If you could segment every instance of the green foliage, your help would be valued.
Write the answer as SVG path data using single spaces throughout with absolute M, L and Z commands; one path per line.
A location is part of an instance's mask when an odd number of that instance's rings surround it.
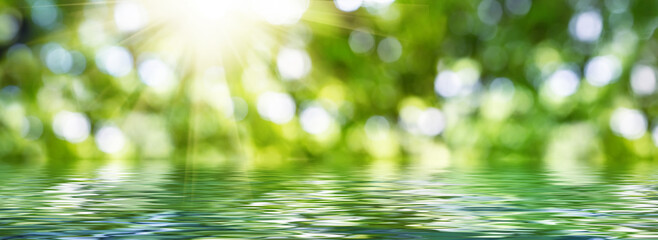
M 86 158 L 197 158 L 212 161 L 250 159 L 257 164 L 276 165 L 301 159 L 345 158 L 354 159 L 407 157 L 442 162 L 467 158 L 516 163 L 558 162 L 573 159 L 618 163 L 620 159 L 651 158 L 657 154 L 652 132 L 658 110 L 655 99 L 657 3 L 649 1 L 439 1 L 401 0 L 381 7 L 369 1 L 355 12 L 342 12 L 330 1 L 311 0 L 299 23 L 273 26 L 253 16 L 210 20 L 184 31 L 170 24 L 198 14 L 192 13 L 180 18 L 161 16 L 148 0 L 138 1 L 152 19 L 137 31 L 123 31 L 117 20 L 117 2 L 0 1 L 0 155 L 5 161 L 56 160 Z M 292 49 L 291 61 L 280 60 L 285 49 Z M 128 61 L 121 56 L 112 46 L 128 50 Z M 587 66 L 600 56 L 607 56 L 599 66 Z M 286 95 L 292 97 L 295 109 L 287 109 Z M 267 92 L 280 94 L 264 98 Z M 48 22 L 48 13 L 56 16 Z M 130 69 L 121 74 L 123 65 Z M 59 115 L 62 126 L 55 124 Z

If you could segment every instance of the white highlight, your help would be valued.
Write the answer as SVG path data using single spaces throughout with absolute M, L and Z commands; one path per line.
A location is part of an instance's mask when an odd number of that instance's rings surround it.
M 593 11 L 589 11 L 578 14 L 572 18 L 569 24 L 569 30 L 572 36 L 576 38 L 577 40 L 585 42 L 593 42 L 599 39 L 603 28 L 602 18 L 599 12 Z
M 570 70 L 563 69 L 557 71 L 551 75 L 547 81 L 548 90 L 552 94 L 560 98 L 569 96 L 575 93 L 578 88 L 580 83 L 578 75 L 574 72 Z
M 175 74 L 171 68 L 167 64 L 160 60 L 155 58 L 151 58 L 146 60 L 139 64 L 138 69 L 138 73 L 140 78 L 143 83 L 153 88 L 157 91 L 166 91 L 170 90 L 174 87 L 176 83 L 176 79 Z
M 617 108 L 612 114 L 610 121 L 610 126 L 614 133 L 625 138 L 632 140 L 638 139 L 644 135 L 647 128 L 647 120 L 643 113 L 639 111 L 634 109 L 622 108 Z
M 311 68 L 311 60 L 308 54 L 304 50 L 298 49 L 287 48 L 283 48 L 277 56 L 277 68 L 282 78 L 286 80 L 296 80 L 304 77 L 310 72 Z
M 331 123 L 331 117 L 329 113 L 323 108 L 318 106 L 314 106 L 307 108 L 301 113 L 300 118 L 302 129 L 311 134 L 315 134 L 315 135 L 324 133 L 330 127 Z
M 363 5 L 368 8 L 370 8 L 376 11 L 388 8 L 395 0 L 364 0 Z
M 439 134 L 444 130 L 446 121 L 443 113 L 439 109 L 433 108 L 428 108 L 420 114 L 417 125 L 419 130 L 421 134 L 428 136 L 435 136 Z
M 237 8 L 235 4 L 237 4 L 242 1 L 224 0 L 190 0 L 191 5 L 194 12 L 198 13 L 206 20 L 211 20 L 216 21 L 221 19 L 229 13 L 229 11 L 235 11 Z
M 460 92 L 462 87 L 462 82 L 457 74 L 451 71 L 447 70 L 440 73 L 437 76 L 434 83 L 434 89 L 437 93 L 443 97 L 448 98 L 457 96 Z
M 585 76 L 587 80 L 591 85 L 599 87 L 604 86 L 615 80 L 620 76 L 622 72 L 622 68 L 621 63 L 616 57 L 609 55 L 611 56 L 599 56 L 595 57 L 588 62 L 585 68 Z
M 636 65 L 633 69 L 631 73 L 631 87 L 634 93 L 638 95 L 649 95 L 654 93 L 656 89 L 656 72 L 652 67 L 644 65 Z
M 269 0 L 255 0 L 252 5 L 263 19 L 271 24 L 278 25 L 289 25 L 298 22 L 308 7 L 309 3 L 309 0 L 275 0 L 277 1 Z
M 120 1 L 115 7 L 114 13 L 115 23 L 118 29 L 123 32 L 132 32 L 140 29 L 146 25 L 148 21 L 147 13 L 143 6 L 135 2 L 129 1 Z
M 122 47 L 116 46 L 112 46 L 110 47 L 106 47 L 100 50 L 96 56 L 96 63 L 99 69 L 103 72 L 107 74 L 111 75 L 115 77 L 122 77 L 128 75 L 132 70 L 133 64 L 133 60 L 132 56 L 129 51 Z
M 277 124 L 283 124 L 289 122 L 293 118 L 295 113 L 296 107 L 295 103 L 291 96 L 286 93 L 272 92 L 265 92 L 259 96 L 257 104 L 257 109 L 262 118 L 269 121 L 273 122 Z
M 337 8 L 342 11 L 347 12 L 351 12 L 355 11 L 359 8 L 360 8 L 363 3 L 363 0 L 334 0 L 334 2 Z
M 96 132 L 95 141 L 98 148 L 103 152 L 111 154 L 119 152 L 123 149 L 126 143 L 126 138 L 122 131 L 117 127 L 113 125 L 109 125 L 103 127 Z
M 78 143 L 83 141 L 89 136 L 90 128 L 90 123 L 88 119 L 84 114 L 76 112 L 64 111 L 59 111 L 55 116 L 53 120 L 53 129 L 58 138 L 74 143 Z

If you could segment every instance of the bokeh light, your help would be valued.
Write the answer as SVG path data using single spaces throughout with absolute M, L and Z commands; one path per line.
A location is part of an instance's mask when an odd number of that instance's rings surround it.
M 388 37 L 380 41 L 377 48 L 377 52 L 380 59 L 385 62 L 392 62 L 396 61 L 401 57 L 403 49 L 401 44 L 396 38 L 392 37 Z
M 496 25 L 500 20 L 502 16 L 503 12 L 502 7 L 498 1 L 494 0 L 484 0 L 479 4 L 478 9 L 478 16 L 483 23 L 490 25 Z
M 36 140 L 40 138 L 43 133 L 43 124 L 39 118 L 32 116 L 28 116 L 24 118 L 21 131 L 21 136 L 22 136 L 27 139 L 32 140 Z
M 125 0 L 117 3 L 114 9 L 114 16 L 116 25 L 119 30 L 123 32 L 133 32 L 138 30 L 146 26 L 148 19 L 147 13 L 143 6 L 136 2 Z
M 73 58 L 71 54 L 65 49 L 57 43 L 48 43 L 42 47 L 41 51 L 41 55 L 43 60 L 46 65 L 52 72 L 57 74 L 61 74 L 69 72 L 73 64 Z
M 434 90 L 440 95 L 444 97 L 448 98 L 456 96 L 460 93 L 462 86 L 461 80 L 457 74 L 451 71 L 447 70 L 440 73 L 437 76 L 434 83 Z
M 619 135 L 625 138 L 632 140 L 638 139 L 644 135 L 647 129 L 647 120 L 644 114 L 639 111 L 635 109 L 621 108 L 616 108 L 612 114 L 610 121 L 610 126 L 614 133 Z
M 258 102 L 257 106 L 258 112 L 264 120 L 268 120 L 274 123 L 279 124 L 283 124 L 288 122 L 293 119 L 296 111 L 296 105 L 294 101 L 291 96 L 285 93 L 275 92 L 265 92 L 258 97 Z
M 600 87 L 606 85 L 620 77 L 622 71 L 622 67 L 620 61 L 616 57 L 612 56 L 598 56 L 591 59 L 587 64 L 585 68 L 585 76 L 588 82 L 594 86 Z
M 360 8 L 363 3 L 363 0 L 334 0 L 336 7 L 342 11 L 347 12 L 351 12 L 355 11 Z
M 373 48 L 375 44 L 375 40 L 373 36 L 365 29 L 357 29 L 359 30 L 352 31 L 349 37 L 349 45 L 352 51 L 356 53 L 364 53 L 368 52 Z
M 30 0 L 22 4 L 7 1 L 0 12 L 0 48 L 4 49 L 0 66 L 2 81 L 0 96 L 1 125 L 9 129 L 0 138 L 10 143 L 0 146 L 0 156 L 21 155 L 28 147 L 35 155 L 77 158 L 112 157 L 190 157 L 231 159 L 239 155 L 255 159 L 271 155 L 279 165 L 286 159 L 317 158 L 329 153 L 387 159 L 405 156 L 426 161 L 434 153 L 455 158 L 539 155 L 546 156 L 539 161 L 556 161 L 562 157 L 591 156 L 605 160 L 608 155 L 650 156 L 658 150 L 646 148 L 649 138 L 641 137 L 655 124 L 656 91 L 655 20 L 641 9 L 653 9 L 653 5 L 614 0 L 594 1 L 562 1 L 500 0 L 415 3 L 391 0 L 255 0 L 241 1 L 209 0 L 155 0 L 85 1 L 73 4 L 49 0 Z M 565 136 L 580 135 L 592 144 L 575 151 Z
M 311 69 L 311 60 L 309 56 L 305 51 L 300 49 L 285 48 L 281 49 L 277 56 L 277 68 L 279 72 L 284 79 L 294 80 L 301 79 L 309 73 Z
M 637 65 L 633 67 L 631 74 L 631 87 L 634 93 L 638 95 L 649 95 L 655 92 L 656 88 L 656 73 L 655 69 L 649 66 L 645 65 Z
M 0 45 L 5 44 L 9 42 L 15 38 L 17 33 L 18 33 L 19 27 L 20 22 L 19 21 L 16 17 L 10 14 L 6 13 L 0 13 Z
M 102 126 L 96 133 L 95 136 L 95 141 L 98 148 L 103 152 L 111 154 L 120 152 L 124 148 L 126 144 L 126 139 L 122 131 L 117 127 L 113 125 Z
M 157 58 L 148 58 L 139 63 L 138 68 L 138 73 L 140 78 L 143 83 L 157 90 L 162 92 L 171 90 L 175 85 L 177 80 L 175 74 L 167 64 Z
M 115 46 L 106 47 L 98 51 L 96 58 L 96 64 L 99 69 L 105 73 L 115 77 L 122 77 L 128 75 L 132 71 L 133 65 L 133 59 L 131 53 L 123 47 Z
M 77 112 L 64 111 L 60 111 L 54 116 L 52 124 L 53 126 L 53 130 L 58 137 L 72 143 L 79 143 L 87 139 L 90 133 L 91 125 L 88 118 L 84 114 Z
M 578 75 L 574 71 L 566 69 L 561 69 L 550 75 L 550 76 L 546 81 L 547 86 L 550 93 L 554 96 L 560 98 L 567 97 L 573 95 L 578 89 L 580 82 Z
M 443 131 L 445 127 L 445 123 L 444 114 L 439 110 L 435 108 L 429 108 L 420 113 L 418 119 L 418 128 L 421 134 L 429 136 L 435 136 L 439 134 Z
M 571 20 L 569 26 L 569 31 L 573 37 L 580 41 L 587 42 L 593 42 L 598 40 L 601 34 L 603 29 L 603 25 L 602 18 L 599 12 L 595 11 L 586 11 L 588 12 L 577 13 Z
M 271 24 L 278 25 L 289 25 L 298 22 L 308 7 L 309 3 L 309 0 L 285 0 L 277 1 L 261 0 L 257 0 L 252 2 L 252 4 L 257 10 L 261 17 Z
M 52 28 L 57 22 L 59 18 L 59 13 L 58 9 L 53 1 L 49 0 L 37 0 L 32 5 L 32 21 L 41 27 L 46 28 Z
M 506 0 L 505 2 L 505 6 L 509 12 L 515 15 L 523 15 L 527 14 L 530 10 L 532 5 L 532 1 L 530 0 Z
M 300 115 L 300 120 L 302 128 L 307 132 L 311 134 L 321 134 L 327 131 L 330 126 L 331 122 L 331 117 L 327 111 L 323 108 L 319 106 L 312 106 L 303 110 Z

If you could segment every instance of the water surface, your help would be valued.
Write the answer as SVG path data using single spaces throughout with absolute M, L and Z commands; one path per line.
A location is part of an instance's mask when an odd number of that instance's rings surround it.
M 431 171 L 425 169 L 370 166 L 337 169 L 307 168 L 249 171 L 226 167 L 190 169 L 186 167 L 158 163 L 127 167 L 119 164 L 56 169 L 44 167 L 0 166 L 0 239 L 479 239 L 484 238 L 529 239 L 657 239 L 658 234 L 658 171 L 644 168 L 643 173 L 584 171 L 565 172 L 525 169 L 488 169 L 468 170 L 446 169 Z

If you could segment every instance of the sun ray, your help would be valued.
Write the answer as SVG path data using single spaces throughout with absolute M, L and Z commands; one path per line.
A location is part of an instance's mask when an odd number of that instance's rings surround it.
M 53 7 L 66 7 L 79 6 L 98 5 L 106 5 L 109 3 L 115 3 L 119 1 L 95 1 L 93 2 L 84 2 L 72 3 L 52 4 L 43 4 L 35 6 L 30 6 L 20 7 L 23 8 L 34 8 Z
M 196 150 L 198 139 L 197 132 L 199 128 L 199 103 L 193 100 L 189 102 L 191 111 L 190 111 L 188 123 L 188 130 L 186 155 L 185 160 L 186 161 L 185 168 L 185 187 L 189 189 L 185 192 L 189 200 L 193 200 L 194 196 L 194 188 L 196 173 L 195 175 L 196 168 L 195 170 Z
M 324 25 L 333 28 L 348 30 L 357 30 L 362 28 L 362 26 L 358 26 L 353 24 L 349 24 L 341 20 L 335 21 L 329 21 L 328 19 L 318 15 L 322 14 L 326 14 L 330 15 L 333 13 L 322 12 L 315 14 L 320 11 L 316 10 L 308 9 L 310 14 L 305 14 L 302 18 L 303 21 L 310 23 Z M 385 35 L 374 30 L 370 30 L 372 34 L 382 36 Z M 327 32 L 319 32 L 323 34 L 327 34 Z
M 153 36 L 147 36 L 148 33 L 157 29 L 161 23 L 155 23 L 149 23 L 148 25 L 141 29 L 133 33 L 132 33 L 117 43 L 118 45 L 122 45 L 132 41 L 136 41 L 140 40 L 138 39 L 139 37 L 148 38 Z

